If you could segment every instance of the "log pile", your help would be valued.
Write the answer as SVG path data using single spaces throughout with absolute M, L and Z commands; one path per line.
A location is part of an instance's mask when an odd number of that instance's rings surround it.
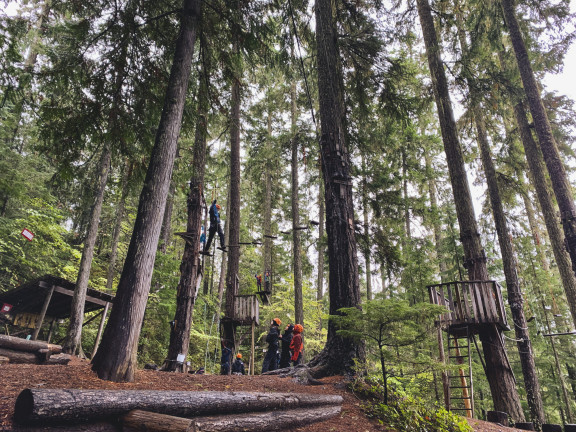
M 299 427 L 311 423 L 325 420 L 341 413 L 342 396 L 335 395 L 276 393 L 195 391 L 100 390 L 56 389 L 25 389 L 17 398 L 14 417 L 17 423 L 31 427 L 22 430 L 32 430 L 35 425 L 63 425 L 63 429 L 75 425 L 82 426 L 81 430 L 91 430 L 86 423 L 93 422 L 102 430 L 101 421 L 107 420 L 112 428 L 122 426 L 124 431 L 189 431 L 200 432 L 265 431 Z
M 42 341 L 29 340 L 5 335 L 0 335 L 0 356 L 9 359 L 5 362 L 16 363 L 43 364 L 44 365 L 67 364 L 70 360 L 70 355 L 62 353 L 62 347 Z

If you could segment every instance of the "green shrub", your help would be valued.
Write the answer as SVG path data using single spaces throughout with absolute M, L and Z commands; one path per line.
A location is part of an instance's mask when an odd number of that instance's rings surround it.
M 352 390 L 358 395 L 365 399 L 363 408 L 367 415 L 396 430 L 404 432 L 471 432 L 472 430 L 465 419 L 443 408 L 426 406 L 421 399 L 408 396 L 403 396 L 393 393 L 389 396 L 388 404 L 383 403 L 383 393 L 382 384 L 378 379 L 356 380 L 352 385 Z

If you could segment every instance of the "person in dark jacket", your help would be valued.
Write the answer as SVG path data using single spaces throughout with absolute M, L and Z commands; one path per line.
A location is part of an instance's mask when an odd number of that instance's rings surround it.
M 290 323 L 286 328 L 281 338 L 282 340 L 281 355 L 279 368 L 285 368 L 290 367 L 290 357 L 291 359 L 290 345 L 293 337 L 293 333 L 294 325 Z
M 225 244 L 225 240 L 224 233 L 221 226 L 219 211 L 221 207 L 216 202 L 217 200 L 215 199 L 210 207 L 209 213 L 210 219 L 210 223 L 208 231 L 208 239 L 206 243 L 202 252 L 204 254 L 208 254 L 213 238 L 217 231 L 220 241 L 220 248 L 222 251 L 226 251 Z
M 290 347 L 292 350 L 292 355 L 291 359 L 293 363 L 293 367 L 299 365 L 302 360 L 303 343 L 301 334 L 303 331 L 303 326 L 299 324 L 296 324 L 293 331 L 294 335 Z
M 279 325 L 281 324 L 281 320 L 278 318 L 274 318 L 271 325 L 269 332 L 266 338 L 266 342 L 268 343 L 268 349 L 265 357 L 263 363 L 262 369 L 262 373 L 275 370 L 277 369 L 277 354 L 279 346 L 279 337 L 280 339 Z
M 230 358 L 232 353 L 232 349 L 228 348 L 224 343 L 222 348 L 221 363 L 221 369 L 220 374 L 223 375 L 229 375 L 230 369 Z
M 244 375 L 245 373 L 245 368 L 244 364 L 242 360 L 242 354 L 238 353 L 236 357 L 236 359 L 232 365 L 232 374 L 237 375 Z

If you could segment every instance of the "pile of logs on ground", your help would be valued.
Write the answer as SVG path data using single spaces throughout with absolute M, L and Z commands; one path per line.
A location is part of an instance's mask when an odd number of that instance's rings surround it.
M 62 347 L 42 341 L 29 340 L 5 335 L 0 335 L 0 363 L 17 363 L 40 364 L 48 364 L 52 365 L 59 364 L 67 364 L 70 360 L 70 355 L 62 353 Z
M 343 400 L 341 396 L 333 395 L 278 393 L 196 391 L 108 390 L 51 389 L 26 389 L 21 392 L 16 401 L 14 417 L 17 423 L 25 426 L 15 430 L 29 431 L 41 430 L 34 427 L 51 425 L 56 430 L 115 431 L 200 432 L 267 431 L 298 427 L 328 419 L 339 414 Z

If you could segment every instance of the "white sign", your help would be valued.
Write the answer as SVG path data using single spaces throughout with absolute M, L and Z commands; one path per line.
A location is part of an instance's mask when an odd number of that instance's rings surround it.
M 178 354 L 177 358 L 177 362 L 182 363 L 183 363 L 185 359 L 185 355 L 183 354 Z
M 25 237 L 28 241 L 32 241 L 33 237 L 34 239 L 34 234 L 26 228 L 22 230 L 21 235 Z
M 0 312 L 5 313 L 6 313 L 10 312 L 13 306 L 11 304 L 3 303 L 2 308 L 1 307 Z

